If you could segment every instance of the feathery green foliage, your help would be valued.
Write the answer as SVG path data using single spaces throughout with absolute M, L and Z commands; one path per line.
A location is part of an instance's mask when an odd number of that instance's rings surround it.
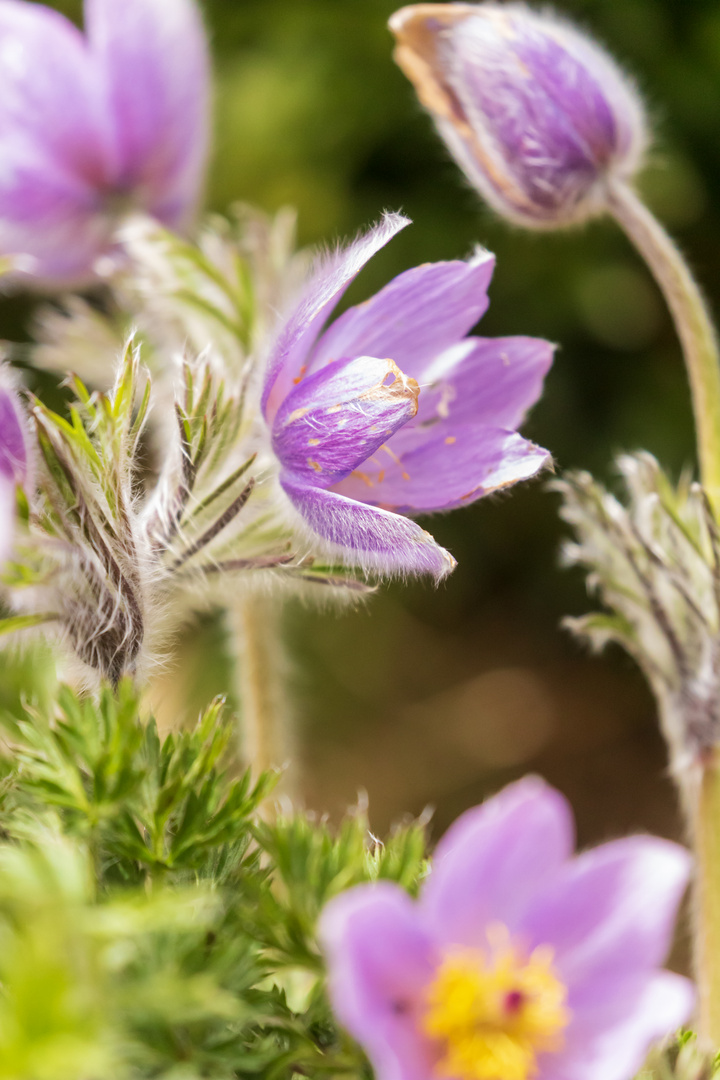
M 425 870 L 425 835 L 422 821 L 398 830 L 384 846 L 371 834 L 362 809 L 347 817 L 336 834 L 327 823 L 302 814 L 280 815 L 269 800 L 276 777 L 270 773 L 255 779 L 234 767 L 232 724 L 219 700 L 210 705 L 193 730 L 161 736 L 153 719 L 143 719 L 133 684 L 127 679 L 89 698 L 63 686 L 55 706 L 26 706 L 21 714 L 4 712 L 0 782 L 0 1077 L 34 1080 L 250 1078 L 281 1080 L 298 1076 L 368 1076 L 363 1054 L 335 1027 L 326 997 L 315 926 L 326 899 L 355 882 L 387 877 L 414 891 Z

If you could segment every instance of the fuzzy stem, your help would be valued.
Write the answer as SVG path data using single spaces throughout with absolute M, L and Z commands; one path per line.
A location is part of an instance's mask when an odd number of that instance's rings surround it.
M 674 243 L 634 191 L 626 185 L 618 182 L 611 185 L 608 194 L 608 208 L 649 266 L 670 308 L 682 346 L 690 384 L 697 432 L 698 455 L 702 482 L 717 516 L 720 512 L 720 365 L 717 336 L 705 301 L 683 257 Z
M 711 759 L 702 769 L 694 801 L 694 841 L 697 863 L 695 891 L 695 965 L 699 999 L 699 1034 L 712 1048 L 720 1047 L 720 758 L 715 750 Z
M 285 658 L 281 627 L 282 605 L 269 597 L 256 594 L 247 594 L 235 602 L 229 613 L 237 651 L 237 667 L 242 723 L 241 747 L 244 759 L 252 766 L 256 775 L 269 768 L 286 766 L 292 761 L 291 767 L 286 770 L 279 790 L 292 796 L 297 780 L 297 767 L 293 746 L 288 702 L 285 693 Z

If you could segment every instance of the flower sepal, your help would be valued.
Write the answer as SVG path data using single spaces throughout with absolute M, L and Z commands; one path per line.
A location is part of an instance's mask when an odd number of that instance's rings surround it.
M 643 670 L 657 698 L 664 730 L 671 750 L 671 765 L 679 780 L 720 746 L 720 530 L 705 491 L 686 474 L 675 486 L 651 454 L 643 453 L 619 457 L 617 464 L 626 497 L 621 500 L 584 472 L 571 473 L 552 485 L 563 497 L 561 514 L 574 530 L 575 539 L 564 544 L 564 557 L 569 564 L 582 565 L 588 572 L 588 585 L 604 603 L 607 611 L 565 620 L 567 626 L 599 650 L 612 641 L 623 646 Z

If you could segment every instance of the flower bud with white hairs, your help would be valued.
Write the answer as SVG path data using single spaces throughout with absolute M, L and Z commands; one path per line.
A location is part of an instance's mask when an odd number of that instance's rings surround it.
M 609 179 L 629 180 L 639 167 L 647 141 L 643 104 L 631 83 L 605 51 L 566 21 L 533 11 L 523 3 L 419 4 L 400 9 L 389 21 L 397 40 L 395 60 L 414 85 L 422 104 L 429 110 L 445 142 L 475 188 L 500 215 L 526 227 L 552 228 L 574 224 L 604 211 Z

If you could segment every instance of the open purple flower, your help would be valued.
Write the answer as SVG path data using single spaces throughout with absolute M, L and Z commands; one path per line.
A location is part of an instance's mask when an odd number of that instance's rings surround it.
M 328 963 L 331 1000 L 340 1020 L 366 1050 L 379 1080 L 626 1080 L 639 1068 L 651 1041 L 672 1032 L 687 1020 L 695 1001 L 691 983 L 682 977 L 660 970 L 671 940 L 677 908 L 687 882 L 690 860 L 686 851 L 673 843 L 639 836 L 609 843 L 573 858 L 573 818 L 564 797 L 532 777 L 510 786 L 481 806 L 467 812 L 451 828 L 436 849 L 432 870 L 416 903 L 396 884 L 378 883 L 352 888 L 329 902 L 321 918 L 320 935 Z
M 16 396 L 0 373 L 0 564 L 7 556 L 11 548 L 16 486 L 25 486 L 29 478 L 30 468 L 29 451 L 25 423 Z
M 195 210 L 203 182 L 208 144 L 209 115 L 209 76 L 207 46 L 199 14 L 192 0 L 85 0 L 85 35 L 58 12 L 25 0 L 0 0 L 0 256 L 26 256 L 23 262 L 35 277 L 54 283 L 74 282 L 90 276 L 95 259 L 110 247 L 120 213 L 133 206 L 150 213 L 171 228 L 183 229 Z
M 495 263 L 492 255 L 482 250 L 469 260 L 424 264 L 401 274 L 367 302 L 350 309 L 323 331 L 324 323 L 359 270 L 408 220 L 388 214 L 376 228 L 320 264 L 302 301 L 283 326 L 271 353 L 263 397 L 263 412 L 272 433 L 273 450 L 281 466 L 280 483 L 310 532 L 346 561 L 381 572 L 430 573 L 439 579 L 453 568 L 454 560 L 420 526 L 403 516 L 456 508 L 533 475 L 549 462 L 548 452 L 523 439 L 515 430 L 539 395 L 554 352 L 548 342 L 524 337 L 485 339 L 466 336 L 488 307 L 487 290 Z

